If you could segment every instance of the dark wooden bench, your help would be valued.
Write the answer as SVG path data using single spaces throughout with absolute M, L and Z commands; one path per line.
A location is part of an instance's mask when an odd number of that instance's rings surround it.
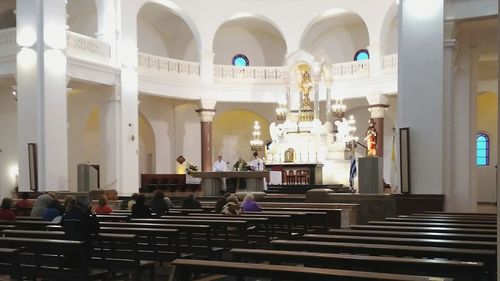
M 0 225 L 13 225 L 18 229 L 26 229 L 37 230 L 41 230 L 45 229 L 47 225 L 54 224 L 54 223 L 49 222 L 45 221 L 31 220 L 18 220 L 12 221 L 4 220 L 0 220 Z
M 137 235 L 129 234 L 120 234 L 100 233 L 98 236 L 98 248 L 94 249 L 95 253 L 92 257 L 92 264 L 105 268 L 114 274 L 119 273 L 131 273 L 135 275 L 137 281 L 141 281 L 142 272 L 149 271 L 150 275 L 150 280 L 154 281 L 155 275 L 155 262 L 151 261 L 141 260 L 139 255 Z M 124 251 L 127 255 L 123 255 Z
M 356 243 L 393 245 L 425 246 L 434 247 L 459 248 L 470 249 L 475 249 L 496 250 L 497 246 L 496 242 L 473 241 L 453 240 L 437 239 L 415 238 L 406 238 L 384 237 L 350 236 L 352 235 L 333 235 L 311 234 L 307 234 L 303 236 L 303 239 L 311 241 L 326 241 L 337 242 Z
M 491 224 L 496 225 L 496 220 L 474 220 L 455 218 L 441 218 L 423 217 L 401 216 L 397 216 L 399 217 L 394 217 L 386 218 L 387 221 L 411 222 L 419 222 L 442 223 L 452 223 L 473 224 Z
M 392 274 L 343 270 L 319 268 L 301 267 L 282 265 L 275 265 L 248 263 L 196 260 L 178 259 L 172 262 L 173 267 L 168 281 L 186 281 L 193 280 L 190 275 L 203 273 L 212 274 L 220 274 L 234 276 L 239 280 L 243 280 L 243 277 L 248 277 L 269 278 L 279 280 L 293 280 L 338 281 L 383 281 L 428 281 L 432 280 L 449 281 L 454 279 L 448 278 L 440 278 L 436 279 L 428 276 L 419 276 Z
M 35 230 L 23 230 L 11 229 L 13 230 L 7 229 L 9 230 L 5 230 L 1 231 L 1 234 L 5 237 L 9 237 L 30 238 L 55 239 L 59 239 L 63 240 L 65 239 L 65 235 L 63 231 L 57 231 Z
M 11 280 L 22 280 L 22 275 L 20 274 L 19 254 L 20 250 L 17 248 L 0 248 L 0 274 L 5 275 L 9 275 Z
M 496 214 L 492 213 L 488 213 L 470 212 L 450 212 L 432 211 L 425 211 L 424 214 L 430 214 L 449 215 L 468 216 L 477 216 L 492 217 L 496 217 Z
M 407 216 L 422 218 L 432 218 L 451 219 L 458 219 L 477 220 L 496 221 L 497 218 L 492 216 L 493 217 L 485 216 L 477 216 L 449 215 L 429 214 L 421 214 L 415 213 L 417 214 L 412 214 Z
M 128 223 L 116 222 L 100 222 L 101 227 L 135 228 L 173 229 L 178 229 L 180 237 L 180 248 L 183 253 L 192 253 L 209 257 L 209 258 L 220 257 L 223 248 L 214 246 L 212 242 L 211 229 L 210 225 L 202 224 L 197 225 L 195 224 L 166 224 L 146 223 L 132 222 Z M 48 227 L 53 229 L 55 227 Z
M 308 267 L 321 267 L 341 269 L 356 270 L 402 274 L 407 274 L 441 276 L 446 276 L 461 281 L 480 281 L 484 273 L 484 265 L 480 262 L 470 262 L 443 260 L 437 260 L 421 258 L 390 257 L 324 253 L 310 252 L 284 251 L 257 249 L 233 249 L 229 252 L 232 254 L 235 261 L 268 262 L 272 264 L 278 264 L 289 263 L 302 264 Z
M 454 223 L 442 223 L 420 222 L 409 222 L 387 221 L 369 221 L 370 226 L 371 225 L 396 226 L 409 226 L 432 227 L 439 227 L 456 228 L 460 228 L 483 229 L 495 229 L 496 231 L 497 226 L 490 224 L 476 224 Z
M 181 253 L 179 239 L 179 230 L 175 229 L 142 228 L 130 227 L 100 227 L 99 233 L 129 234 L 138 236 L 138 252 L 140 260 L 146 260 L 162 262 L 164 261 L 169 262 L 177 258 L 181 258 Z M 185 254 L 182 257 L 186 257 L 189 255 Z
M 472 261 L 478 261 L 484 263 L 486 271 L 491 275 L 496 272 L 496 250 L 490 250 L 468 249 L 454 248 L 415 246 L 388 245 L 378 244 L 350 243 L 334 242 L 305 241 L 288 240 L 274 240 L 270 242 L 274 249 L 282 250 L 287 249 L 292 249 L 304 251 L 336 253 L 365 254 L 379 256 L 413 257 L 418 258 L 441 258 L 453 260 Z
M 241 247 L 249 245 L 247 230 L 251 224 L 247 221 L 243 219 L 235 220 L 230 219 L 226 220 L 216 219 L 210 219 L 205 218 L 201 219 L 193 219 L 171 218 L 166 219 L 131 219 L 131 222 L 145 223 L 166 224 L 173 224 L 177 225 L 188 224 L 197 224 L 210 225 L 213 231 L 217 229 L 222 229 L 224 232 L 224 237 L 223 241 L 217 242 L 219 240 L 213 239 L 212 240 L 213 243 L 219 243 L 215 245 L 222 247 Z M 230 239 L 229 233 L 233 229 L 237 230 L 239 239 Z
M 380 225 L 351 225 L 350 228 L 360 230 L 374 230 L 391 231 L 414 232 L 430 232 L 453 233 L 473 234 L 486 235 L 496 235 L 496 230 L 492 229 L 481 229 L 461 228 L 439 227 L 432 227 L 410 226 L 402 226 Z
M 26 277 L 32 279 L 39 278 L 43 279 L 64 280 L 86 280 L 105 280 L 108 274 L 107 270 L 91 267 L 87 247 L 84 242 L 78 241 L 43 239 L 0 237 L 0 247 L 7 246 L 22 249 L 19 255 L 19 272 L 13 272 L 12 275 Z M 70 255 L 75 259 L 69 262 L 68 255 Z
M 457 233 L 425 232 L 412 232 L 394 231 L 372 230 L 339 229 L 333 229 L 328 232 L 332 234 L 345 235 L 361 236 L 378 237 L 387 237 L 414 238 L 435 239 L 458 240 L 462 240 L 469 241 L 467 240 L 478 241 L 484 241 L 497 242 L 497 235 L 466 234 Z
M 122 222 L 126 222 L 129 220 L 129 216 L 127 215 L 122 215 L 124 214 L 118 215 L 113 214 L 110 214 L 106 215 L 96 215 L 97 220 L 100 221 L 111 221 Z

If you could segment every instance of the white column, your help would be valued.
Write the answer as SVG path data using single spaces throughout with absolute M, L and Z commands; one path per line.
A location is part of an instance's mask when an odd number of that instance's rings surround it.
M 371 41 L 369 47 L 368 45 L 368 49 L 370 57 L 370 62 L 369 69 L 370 77 L 375 77 L 379 76 L 382 70 L 382 55 L 381 46 L 379 42 L 375 41 Z
M 137 64 L 138 60 L 137 41 L 137 26 L 136 15 L 122 6 L 121 13 L 121 25 L 119 45 L 119 55 L 118 59 L 121 66 L 119 91 L 120 97 L 120 107 L 119 120 L 117 127 L 120 131 L 118 140 L 120 159 L 118 166 L 120 179 L 118 182 L 118 193 L 122 195 L 129 195 L 138 191 L 139 185 L 139 164 L 138 145 L 139 141 L 138 118 L 138 81 Z
M 200 57 L 200 77 L 202 82 L 211 83 L 214 81 L 214 57 L 215 55 L 212 50 L 202 50 L 199 55 Z
M 115 63 L 116 57 L 116 49 L 118 33 L 117 26 L 117 6 L 115 0 L 96 0 L 97 12 L 97 30 L 96 37 L 108 43 L 111 49 L 111 61 Z
M 66 98 L 67 72 L 66 57 L 64 51 L 66 47 L 66 6 L 65 1 L 53 0 L 17 0 L 16 5 L 17 35 L 17 42 L 21 49 L 17 55 L 18 141 L 19 176 L 19 186 L 21 191 L 26 191 L 30 189 L 30 173 L 28 153 L 28 143 L 35 143 L 37 147 L 37 161 L 38 179 L 37 186 L 40 191 L 49 191 L 68 190 L 68 160 L 67 127 L 67 102 Z
M 101 144 L 100 179 L 100 189 L 118 189 L 119 185 L 120 172 L 119 168 L 120 158 L 120 146 L 119 142 L 120 138 L 120 130 L 118 126 L 120 118 L 120 88 L 113 86 L 109 88 L 108 98 L 101 102 L 100 107 L 100 128 Z
M 418 194 L 441 194 L 443 190 L 443 148 L 445 144 L 443 133 L 444 126 L 443 113 L 443 45 L 444 5 L 443 0 L 400 0 L 400 7 L 399 20 L 400 26 L 399 35 L 398 100 L 398 117 L 399 127 L 410 127 L 411 192 Z

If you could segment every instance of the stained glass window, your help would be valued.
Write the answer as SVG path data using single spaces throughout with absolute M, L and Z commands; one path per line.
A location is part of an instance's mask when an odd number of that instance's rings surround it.
M 476 138 L 476 165 L 479 166 L 485 166 L 489 165 L 489 138 L 487 134 L 483 133 L 479 133 Z

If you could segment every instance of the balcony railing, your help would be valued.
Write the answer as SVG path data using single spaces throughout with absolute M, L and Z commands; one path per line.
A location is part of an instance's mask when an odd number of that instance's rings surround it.
M 170 75 L 183 76 L 187 78 L 198 78 L 200 74 L 200 67 L 199 63 L 174 59 L 166 57 L 157 56 L 143 53 L 139 53 L 139 57 L 138 64 L 140 72 L 149 74 Z
M 396 53 L 394 54 L 388 55 L 383 57 L 382 62 L 382 68 L 383 72 L 388 74 L 391 73 L 395 73 L 397 72 L 398 64 L 398 54 Z
M 87 36 L 73 32 L 67 31 L 67 55 L 71 57 L 75 57 L 82 58 L 87 60 L 91 60 L 103 63 L 110 63 L 110 46 L 106 42 Z
M 336 80 L 345 80 L 352 79 L 365 78 L 369 77 L 369 60 L 363 60 L 361 61 L 357 61 L 341 63 L 337 63 L 332 65 L 333 78 Z
M 238 67 L 230 65 L 214 65 L 214 78 L 215 82 L 243 82 L 256 83 L 254 82 L 263 83 L 283 83 L 286 76 L 286 73 L 283 67 Z
M 11 28 L 0 30 L 0 56 L 7 55 L 16 54 L 17 49 L 16 38 L 16 28 L 14 27 L 15 28 Z

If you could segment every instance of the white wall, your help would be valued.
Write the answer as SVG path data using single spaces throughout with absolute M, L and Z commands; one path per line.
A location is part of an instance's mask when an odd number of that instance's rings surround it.
M 367 27 L 361 18 L 355 15 L 349 15 L 347 19 L 341 16 L 338 18 L 329 18 L 321 21 L 313 25 L 307 32 L 301 43 L 301 47 L 306 51 L 313 54 L 320 52 L 325 52 L 332 63 L 337 63 L 342 62 L 353 61 L 354 55 L 358 50 L 367 48 L 369 44 L 369 39 Z
M 286 47 L 283 39 L 275 36 L 269 33 L 259 32 L 236 26 L 231 26 L 227 27 L 223 26 L 218 31 L 215 37 L 213 50 L 215 54 L 214 63 L 217 64 L 231 65 L 234 55 L 239 54 L 243 54 L 247 56 L 251 66 L 277 66 L 282 65 L 286 51 Z
M 0 129 L 1 127 L 0 139 L 0 197 L 10 196 L 16 185 L 16 179 L 15 172 L 18 168 L 17 145 L 17 105 L 14 97 L 11 93 L 9 85 L 11 83 L 0 84 Z
M 187 162 L 196 165 L 201 168 L 201 131 L 200 120 L 195 110 L 199 108 L 198 104 L 195 102 L 187 102 L 175 106 L 174 109 L 175 127 L 175 131 L 174 135 L 175 139 L 174 154 L 170 160 L 174 168 L 175 166 L 175 160 L 178 155 L 183 155 Z
M 139 21 L 137 29 L 138 31 L 138 51 L 144 53 L 160 56 L 169 57 L 169 53 L 160 33 L 152 26 L 145 22 Z
M 96 37 L 97 27 L 97 16 L 96 7 L 94 1 L 84 0 L 72 0 L 68 1 L 67 8 L 67 12 L 68 16 L 67 21 L 67 25 L 69 26 L 69 30 L 74 32 L 92 37 Z

